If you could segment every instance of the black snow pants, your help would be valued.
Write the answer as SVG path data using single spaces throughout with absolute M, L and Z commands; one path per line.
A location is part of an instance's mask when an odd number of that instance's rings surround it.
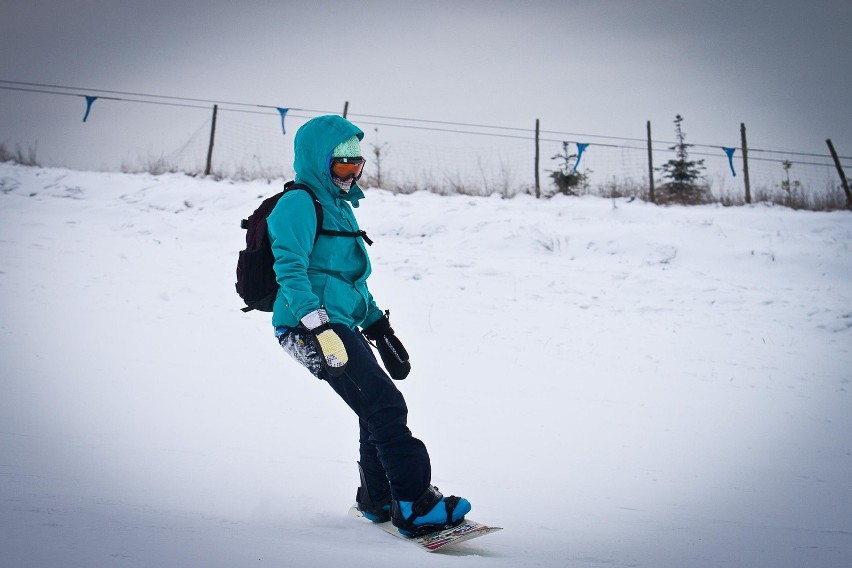
M 319 358 L 310 335 L 301 327 L 291 329 L 277 338 L 284 349 L 315 376 L 327 382 L 355 413 L 359 420 L 360 463 L 365 475 L 371 497 L 378 503 L 390 492 L 393 499 L 401 501 L 414 501 L 424 493 L 431 480 L 431 467 L 429 455 L 423 442 L 413 436 L 407 425 L 407 407 L 402 394 L 380 365 L 363 335 L 343 325 L 331 324 L 343 342 L 349 358 L 344 373 L 337 377 L 330 377 L 320 364 Z

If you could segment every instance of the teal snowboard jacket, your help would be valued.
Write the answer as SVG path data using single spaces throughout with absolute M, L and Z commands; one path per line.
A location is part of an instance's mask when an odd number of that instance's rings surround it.
M 325 308 L 331 322 L 343 324 L 351 328 L 366 327 L 378 320 L 382 314 L 368 289 L 367 282 L 372 267 L 362 237 L 320 235 L 316 241 L 317 217 L 312 199 L 306 191 L 294 190 L 283 195 L 267 219 L 268 232 L 275 260 L 274 268 L 279 288 L 273 309 L 272 323 L 276 327 L 295 327 L 305 315 L 316 309 Z M 321 204 L 324 218 L 323 229 L 356 233 L 360 230 L 352 209 L 365 196 L 355 182 L 348 192 L 343 192 L 331 181 L 330 168 L 332 151 L 339 144 L 354 135 L 363 140 L 363 132 L 346 119 L 333 115 L 316 117 L 304 124 L 295 135 L 295 181 L 311 188 Z

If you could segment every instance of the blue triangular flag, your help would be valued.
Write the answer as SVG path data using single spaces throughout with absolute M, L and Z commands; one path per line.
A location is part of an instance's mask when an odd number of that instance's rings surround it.
M 277 109 L 281 116 L 281 118 L 282 134 L 286 134 L 285 127 L 285 116 L 289 109 L 288 108 L 284 108 L 278 107 Z
M 92 105 L 94 102 L 99 97 L 93 96 L 85 96 L 86 102 L 86 110 L 83 118 L 83 122 L 87 122 L 86 121 L 89 115 Z
M 736 174 L 733 163 L 733 156 L 736 148 L 722 147 L 723 151 L 727 154 L 731 171 L 733 176 L 736 177 Z
M 576 143 L 578 149 L 578 153 L 577 157 L 572 173 L 576 172 L 580 162 L 580 160 L 585 150 L 589 145 L 588 143 L 580 144 L 582 143 Z

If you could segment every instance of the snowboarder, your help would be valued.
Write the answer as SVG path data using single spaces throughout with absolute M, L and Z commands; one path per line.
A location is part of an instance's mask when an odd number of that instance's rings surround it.
M 366 285 L 371 266 L 362 236 L 351 236 L 360 232 L 353 210 L 365 196 L 357 184 L 365 165 L 360 146 L 364 133 L 352 123 L 339 116 L 329 115 L 313 118 L 299 129 L 294 139 L 296 182 L 310 187 L 322 206 L 325 234 L 316 238 L 317 218 L 310 193 L 301 190 L 285 193 L 267 219 L 269 236 L 275 261 L 274 267 L 279 289 L 274 305 L 272 319 L 278 343 L 316 377 L 327 382 L 358 416 L 360 429 L 359 469 L 361 483 L 356 495 L 357 507 L 373 522 L 392 521 L 403 535 L 418 535 L 461 522 L 471 507 L 467 499 L 443 496 L 431 483 L 431 463 L 425 444 L 413 436 L 407 425 L 407 405 L 392 379 L 403 380 L 410 370 L 407 352 L 391 328 L 387 312 L 381 312 Z M 365 337 L 375 342 L 388 373 L 381 368 Z M 328 231 L 339 231 L 341 235 L 327 235 Z

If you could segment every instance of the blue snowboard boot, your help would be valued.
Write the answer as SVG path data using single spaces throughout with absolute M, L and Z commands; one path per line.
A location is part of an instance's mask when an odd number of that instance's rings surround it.
M 467 499 L 454 496 L 444 497 L 435 486 L 431 486 L 415 501 L 392 501 L 391 521 L 403 535 L 411 537 L 420 536 L 458 525 L 464 520 L 464 516 L 471 510 L 471 505 Z
M 390 520 L 391 498 L 389 488 L 379 497 L 371 497 L 362 466 L 358 462 L 358 466 L 361 484 L 356 493 L 356 505 L 358 510 L 363 513 L 364 517 L 375 523 L 382 523 Z

